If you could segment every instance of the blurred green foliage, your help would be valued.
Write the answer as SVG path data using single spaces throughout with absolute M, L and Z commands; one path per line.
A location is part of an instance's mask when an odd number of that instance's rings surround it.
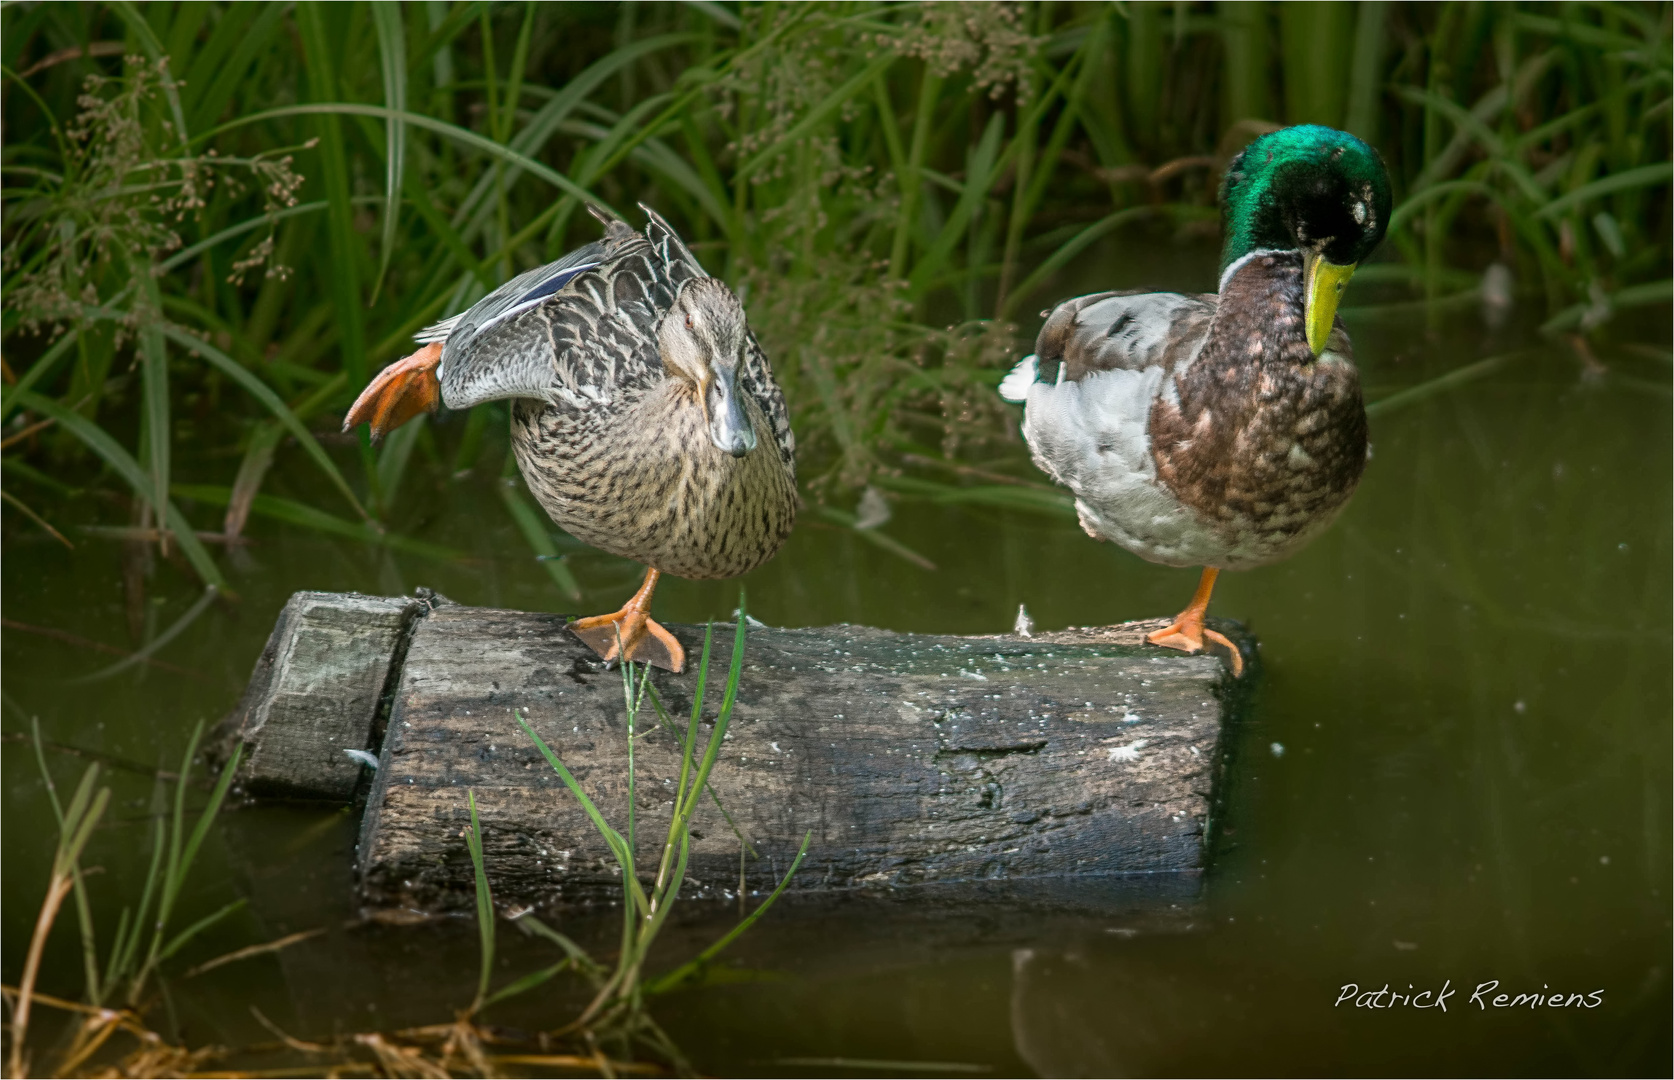
M 19 3 L 0 8 L 4 98 L 4 444 L 7 485 L 43 509 L 105 476 L 130 496 L 129 537 L 178 548 L 207 586 L 227 587 L 209 546 L 236 538 L 251 513 L 447 558 L 386 528 L 417 446 L 444 476 L 476 465 L 487 409 L 438 439 L 434 426 L 412 423 L 380 446 L 321 443 L 370 373 L 410 350 L 414 330 L 465 307 L 511 275 L 595 238 L 587 199 L 636 221 L 641 200 L 671 217 L 709 268 L 738 288 L 790 398 L 809 495 L 821 502 L 927 461 L 944 470 L 1016 442 L 992 384 L 1021 349 L 1013 319 L 1056 300 L 1060 272 L 1119 229 L 1161 225 L 1185 236 L 1213 234 L 1218 173 L 1247 139 L 1277 123 L 1344 125 L 1381 149 L 1396 179 L 1397 207 L 1383 261 L 1361 274 L 1429 300 L 1474 293 L 1490 263 L 1558 330 L 1602 331 L 1619 308 L 1669 299 L 1670 7 L 1667 3 L 775 4 L 304 3 Z M 318 507 L 260 492 L 270 468 L 316 470 L 336 493 Z M 227 456 L 220 482 L 179 487 L 173 458 L 185 439 L 195 459 Z M 196 504 L 226 505 L 221 530 L 196 532 L 173 500 L 189 492 Z M 983 487 L 1060 512 L 1044 491 Z

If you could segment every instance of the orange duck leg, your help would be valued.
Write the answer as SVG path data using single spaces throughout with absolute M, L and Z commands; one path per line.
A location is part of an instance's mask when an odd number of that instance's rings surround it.
M 1178 615 L 1170 625 L 1146 635 L 1150 643 L 1191 653 L 1203 651 L 1205 639 L 1229 649 L 1234 677 L 1241 676 L 1243 668 L 1242 656 L 1238 648 L 1223 635 L 1204 626 L 1205 615 L 1219 570 L 1214 567 L 1204 567 L 1195 595 L 1187 608 Z
M 684 649 L 672 634 L 650 617 L 651 600 L 661 573 L 654 568 L 648 568 L 642 586 L 621 610 L 611 614 L 578 619 L 568 623 L 568 629 L 608 662 L 623 657 L 629 661 L 645 663 L 678 673 L 684 669 Z

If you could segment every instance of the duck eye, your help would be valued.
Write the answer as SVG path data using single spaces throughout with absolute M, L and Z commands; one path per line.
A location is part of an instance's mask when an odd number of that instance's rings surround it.
M 688 329 L 693 329 L 693 321 L 689 313 L 685 318 L 685 327 Z

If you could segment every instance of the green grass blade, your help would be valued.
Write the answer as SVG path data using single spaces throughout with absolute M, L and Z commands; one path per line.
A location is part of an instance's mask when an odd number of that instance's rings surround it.
M 149 502 L 155 497 L 148 476 L 128 452 L 100 427 L 86 418 L 52 400 L 30 391 L 13 394 L 17 404 L 56 419 L 62 428 L 70 432 L 92 450 L 126 480 L 138 495 Z M 165 502 L 158 516 L 164 521 L 189 561 L 206 585 L 214 585 L 225 595 L 231 594 L 226 581 L 184 517 L 172 502 Z
M 630 151 L 628 157 L 637 165 L 687 195 L 703 209 L 719 227 L 726 229 L 731 210 L 724 203 L 725 190 L 705 180 L 695 168 L 661 139 L 647 136 L 641 144 Z M 637 123 L 627 123 L 607 110 L 598 110 L 603 115 L 608 115 L 617 126 L 609 129 L 585 122 L 567 121 L 559 126 L 560 132 L 579 136 L 601 144 L 615 144 L 626 134 L 637 130 Z
M 1357 4 L 1353 58 L 1350 65 L 1347 107 L 1344 124 L 1346 130 L 1373 145 L 1377 142 L 1379 106 L 1384 67 L 1383 56 L 1388 16 L 1386 0 L 1364 0 Z
M 113 951 L 105 982 L 109 986 L 114 986 L 117 981 L 132 975 L 134 979 L 129 988 L 129 1000 L 134 1001 L 141 987 L 134 965 L 138 955 L 138 946 L 149 919 L 152 901 L 162 877 L 162 862 L 166 846 L 166 828 L 162 815 L 161 777 L 154 788 L 152 812 L 151 855 L 138 907 L 134 910 L 132 922 L 128 924 L 126 938 L 119 934 L 117 942 L 113 943 Z
M 122 17 L 153 63 L 160 63 L 167 58 L 167 52 L 144 16 L 129 0 L 119 0 L 111 6 Z M 187 142 L 189 134 L 186 118 L 176 82 L 171 73 L 166 73 L 161 83 L 176 128 L 175 134 L 182 144 Z
M 520 712 L 514 714 L 519 725 L 532 740 L 553 769 L 578 801 L 596 829 L 604 839 L 626 874 L 632 862 L 625 840 L 616 830 L 607 823 L 598 808 L 555 753 L 533 730 Z
M 8 418 L 15 406 L 17 394 L 30 392 L 34 385 L 50 375 L 60 360 L 69 355 L 79 339 L 80 333 L 79 328 L 72 328 L 42 354 L 18 380 L 15 386 L 4 387 L 5 393 L 0 409 L 0 419 Z
M 164 933 L 171 917 L 174 904 L 184 883 L 184 875 L 181 871 L 183 846 L 185 837 L 185 802 L 191 768 L 203 731 L 201 719 L 195 726 L 189 739 L 175 783 L 174 803 L 167 834 L 167 845 L 163 868 L 162 887 L 150 949 L 142 974 L 153 968 L 158 961 Z
M 674 989 L 698 972 L 758 920 L 780 896 L 804 860 L 811 842 L 811 830 L 806 833 L 795 860 L 772 892 L 760 905 L 723 937 L 707 948 L 694 959 L 645 985 L 644 992 L 648 995 L 655 995 Z
M 1157 211 L 1148 205 L 1120 209 L 1089 225 L 1061 245 L 1013 289 L 1000 314 L 1000 318 L 1008 320 L 1036 289 L 1083 250 L 1111 232 L 1130 222 L 1145 219 Z
M 675 33 L 649 38 L 623 46 L 591 64 L 559 89 L 531 117 L 510 143 L 510 149 L 520 155 L 531 155 L 540 151 L 574 110 L 588 98 L 598 86 L 627 66 L 648 55 L 699 39 L 699 34 Z M 492 175 L 485 175 L 477 181 L 469 195 L 462 201 L 455 220 L 458 225 L 469 219 L 493 190 L 494 182 Z M 515 165 L 503 175 L 508 187 L 521 166 Z
M 49 802 L 61 832 L 64 827 L 64 814 L 62 805 L 58 797 L 56 786 L 46 760 L 43 741 L 41 736 L 38 717 L 31 717 L 31 742 L 36 759 L 38 770 L 40 771 Z
M 230 497 L 222 528 L 223 536 L 229 538 L 241 536 L 247 522 L 251 501 L 257 494 L 272 464 L 275 451 L 284 433 L 282 426 L 276 422 L 269 420 L 256 424 L 250 434 L 243 457 L 231 488 Z
M 915 266 L 909 278 L 909 293 L 916 296 L 923 293 L 934 276 L 942 273 L 954 247 L 963 239 L 967 223 L 985 199 L 996 177 L 996 161 L 1004 128 L 1005 114 L 996 112 L 990 119 L 979 142 L 968 158 L 963 192 L 931 247 Z
M 250 512 L 270 519 L 320 532 L 339 536 L 441 562 L 458 562 L 464 559 L 464 554 L 454 549 L 414 539 L 389 531 L 380 531 L 367 524 L 348 521 L 299 502 L 273 495 L 256 495 L 250 502 Z M 177 484 L 172 489 L 177 495 L 222 507 L 230 505 L 234 493 L 228 486 Z
M 1623 288 L 1606 296 L 1610 311 L 1639 306 L 1668 302 L 1674 289 L 1674 281 L 1665 279 Z M 1579 325 L 1593 305 L 1590 299 L 1563 309 L 1540 326 L 1542 333 L 1551 333 L 1573 329 Z
M 477 1011 L 530 990 L 544 983 L 560 972 L 573 966 L 573 961 L 568 958 L 524 976 L 482 999 L 477 1007 Z
M 408 178 L 407 192 L 415 210 L 452 256 L 473 275 L 484 288 L 490 291 L 498 284 L 470 249 L 453 225 L 437 211 L 425 187 L 425 181 L 414 173 Z
M 495 910 L 491 890 L 486 875 L 480 827 L 473 788 L 468 790 L 470 826 L 466 833 L 466 841 L 474 872 L 476 908 L 480 942 L 481 960 L 477 993 L 470 1010 L 473 1014 L 485 1006 L 493 969 L 495 946 Z
M 79 860 L 110 799 L 110 788 L 102 788 L 92 798 L 83 815 L 78 818 L 66 813 L 66 825 L 75 827 L 61 851 L 60 859 L 67 873 L 73 873 L 75 865 Z
M 245 907 L 248 902 L 246 898 L 239 898 L 228 903 L 216 911 L 196 921 L 178 933 L 159 951 L 158 961 L 170 958 L 199 934 L 224 918 Z
M 926 64 L 921 79 L 905 173 L 896 177 L 900 193 L 895 230 L 892 242 L 889 272 L 892 278 L 903 279 L 907 276 L 906 266 L 910 241 L 918 214 L 918 206 L 922 193 L 923 178 L 921 172 L 925 164 L 933 119 L 943 82 L 934 65 Z
M 536 6 L 531 0 L 526 0 L 524 7 L 524 16 L 514 48 L 512 64 L 507 78 L 504 102 L 496 127 L 496 140 L 503 143 L 509 140 L 512 125 L 521 100 L 522 84 L 527 63 Z
M 370 9 L 378 36 L 385 104 L 393 113 L 404 114 L 407 109 L 407 65 L 405 53 L 405 32 L 400 4 L 376 3 Z M 379 267 L 372 292 L 372 302 L 376 301 L 385 277 L 394 248 L 404 173 L 406 145 L 406 127 L 404 119 L 398 115 L 386 120 L 386 201 L 381 236 Z
M 713 623 L 706 624 L 703 647 L 694 687 L 692 707 L 683 741 L 681 770 L 677 782 L 674 818 L 689 817 L 692 802 L 697 791 L 689 782 L 694 764 L 694 754 L 697 732 L 705 697 L 712 649 Z M 675 834 L 675 820 L 671 819 L 671 841 Z M 660 705 L 660 700 L 654 696 L 654 705 Z
M 841 526 L 859 538 L 928 571 L 935 571 L 939 568 L 934 562 L 906 545 L 874 528 L 861 529 L 855 524 L 858 520 L 854 515 L 834 507 L 822 506 L 817 509 L 820 516 L 833 523 Z
M 85 684 L 105 680 L 141 664 L 162 649 L 187 628 L 212 604 L 219 594 L 219 589 L 211 585 L 206 587 L 202 596 L 177 620 L 165 631 L 146 643 L 144 647 L 132 653 L 113 664 L 89 674 L 67 681 L 73 685 Z
M 741 676 L 748 622 L 744 591 L 741 589 L 731 660 L 723 698 L 712 730 L 708 738 L 704 755 L 692 783 L 691 793 L 685 804 L 685 819 L 688 823 L 695 806 L 698 792 L 707 784 L 730 723 Z
M 494 158 L 511 163 L 584 202 L 592 202 L 615 214 L 616 210 L 599 196 L 579 186 L 562 174 L 529 157 L 462 127 L 409 111 L 399 114 L 409 125 L 439 134 L 454 142 Z M 280 107 L 230 121 L 206 134 L 206 138 L 246 125 L 288 116 L 311 115 L 325 116 L 344 115 L 390 119 L 396 114 L 392 110 L 380 106 L 346 103 L 326 103 Z
M 129 948 L 129 933 L 131 929 L 132 910 L 124 905 L 119 915 L 119 920 L 111 942 L 111 950 L 107 957 L 107 962 L 102 986 L 107 989 L 113 987 L 123 973 L 119 968 L 119 960 Z
M 569 937 L 550 927 L 530 913 L 515 918 L 514 923 L 523 933 L 544 938 L 556 944 L 565 952 L 567 960 L 586 976 L 596 982 L 602 975 L 604 969 L 589 957 L 585 951 Z
M 377 465 L 378 489 L 383 500 L 384 514 L 388 514 L 393 507 L 413 450 L 428 427 L 428 415 L 421 414 L 388 435 L 377 450 Z
M 60 828 L 60 834 L 54 857 L 53 877 L 61 877 L 69 873 L 79 854 L 78 838 L 89 821 L 89 808 L 96 801 L 95 790 L 99 773 L 98 763 L 93 763 L 84 771 L 83 776 L 64 811 Z M 81 838 L 80 844 L 85 844 L 85 838 Z
M 159 329 L 161 334 L 189 351 L 199 354 L 262 403 L 287 430 L 362 518 L 371 520 L 371 516 L 358 500 L 349 484 L 307 427 L 285 402 L 254 373 L 211 344 L 172 325 L 162 324 Z
M 139 331 L 144 409 L 142 429 L 149 468 L 151 491 L 149 500 L 158 517 L 162 519 L 168 500 L 172 441 L 167 350 L 159 326 L 160 307 L 154 309 Z M 145 271 L 147 290 L 156 299 L 156 281 Z
M 331 258 L 326 269 L 338 331 L 342 368 L 351 385 L 364 386 L 368 375 L 362 320 L 362 301 L 357 266 L 358 244 L 353 224 L 347 151 L 338 118 L 341 113 L 337 108 L 314 106 L 309 114 L 317 116 L 322 182 L 328 202 L 328 238 Z M 337 98 L 334 55 L 326 20 L 338 21 L 339 16 L 316 0 L 302 0 L 295 7 L 295 18 L 307 60 L 305 66 L 310 96 L 317 102 L 329 102 Z M 398 117 L 386 109 L 386 120 Z
M 1464 366 L 1414 386 L 1389 395 L 1367 405 L 1366 412 L 1369 418 L 1382 417 L 1435 395 L 1493 373 L 1514 359 L 1527 353 L 1513 352 L 1489 357 Z
M 252 63 L 268 54 L 282 29 L 284 16 L 288 13 L 284 4 L 260 6 L 258 16 L 247 27 L 239 26 L 235 49 L 210 82 L 199 76 L 196 63 L 186 89 L 195 99 L 190 105 L 190 117 L 194 130 L 208 128 L 225 112 L 241 82 L 246 78 Z M 218 27 L 215 36 L 220 36 L 224 28 Z
M 178 871 L 183 882 L 233 782 L 237 768 L 242 758 L 243 744 L 237 744 L 223 767 L 209 798 L 201 812 L 183 849 Z M 182 789 L 184 785 L 185 770 L 182 774 Z
M 1674 178 L 1674 163 L 1660 162 L 1611 174 L 1585 184 L 1554 199 L 1535 212 L 1535 218 L 1551 218 L 1594 198 L 1620 191 L 1666 183 Z
M 1391 213 L 1388 230 L 1392 233 L 1406 224 L 1416 211 L 1437 200 L 1462 192 L 1466 192 L 1497 200 L 1500 194 L 1488 184 L 1475 180 L 1460 179 L 1435 183 L 1414 192 Z
M 482 9 L 487 5 L 485 0 L 471 0 L 471 2 L 456 4 L 439 25 L 433 23 L 424 45 L 411 60 L 412 69 L 416 70 L 432 60 L 443 49 L 453 42 L 467 27 L 477 20 Z
M 578 581 L 565 563 L 543 521 L 517 488 L 518 480 L 507 478 L 501 481 L 500 494 L 508 512 L 531 549 L 541 558 L 543 566 L 556 586 L 571 600 L 580 602 L 582 595 Z

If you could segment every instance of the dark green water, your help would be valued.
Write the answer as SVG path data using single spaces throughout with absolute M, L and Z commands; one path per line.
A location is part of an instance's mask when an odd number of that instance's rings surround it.
M 1331 532 L 1287 564 L 1222 578 L 1213 611 L 1247 621 L 1261 638 L 1265 681 L 1238 728 L 1225 846 L 1200 889 L 1149 898 L 1074 886 L 1043 897 L 951 904 L 930 893 L 785 905 L 743 938 L 719 978 L 661 1002 L 655 1013 L 701 1069 L 714 1073 L 880 1074 L 827 1059 L 963 1063 L 1007 1074 L 1667 1074 L 1670 1060 L 1671 422 L 1665 310 L 1642 333 L 1652 350 L 1601 349 L 1607 372 L 1590 378 L 1565 346 L 1521 357 L 1481 379 L 1373 416 L 1374 457 L 1357 497 Z M 31 632 L 5 631 L 4 978 L 15 984 L 49 862 L 54 833 L 32 754 L 15 736 L 37 715 L 47 738 L 148 767 L 176 760 L 191 726 L 231 707 L 285 597 L 300 588 L 396 593 L 427 584 L 464 603 L 570 610 L 502 511 L 491 481 L 502 453 L 491 438 L 477 474 L 457 481 L 429 466 L 409 471 L 397 528 L 471 553 L 467 564 L 435 564 L 256 520 L 247 566 L 230 571 L 241 601 L 213 608 L 156 656 L 194 677 L 149 668 L 78 684 L 113 658 Z M 328 932 L 289 950 L 169 983 L 164 1020 L 194 1045 L 268 1040 L 249 1006 L 303 1037 L 448 1020 L 473 994 L 477 959 L 474 926 L 356 927 L 347 889 L 352 827 L 345 813 L 262 807 L 229 813 L 212 835 L 182 922 L 244 895 L 251 905 L 184 952 L 175 968 L 311 926 Z M 1069 520 L 900 502 L 886 531 L 936 562 L 932 573 L 808 517 L 778 559 L 746 580 L 753 614 L 781 626 L 855 621 L 907 631 L 992 632 L 1008 629 L 1021 601 L 1044 628 L 1171 614 L 1188 599 L 1196 572 L 1161 569 L 1087 537 Z M 69 553 L 8 512 L 3 581 L 7 619 L 130 649 L 119 545 L 83 535 Z M 1353 317 L 1351 327 L 1373 399 L 1515 344 L 1485 335 L 1471 312 L 1429 332 L 1421 312 Z M 89 856 L 103 934 L 141 882 L 150 775 L 115 770 L 116 803 Z M 732 611 L 737 584 L 667 581 L 658 594 L 658 617 L 693 622 Z M 571 559 L 591 610 L 614 608 L 635 585 L 636 566 L 585 552 Z M 164 561 L 148 584 L 150 633 L 170 625 L 197 597 L 188 575 Z M 1597 1008 L 1478 1008 L 1469 996 L 1492 979 L 1495 993 L 1597 992 Z M 1453 990 L 1445 1011 L 1335 1005 L 1346 983 L 1367 991 Z M 50 950 L 42 989 L 74 997 L 81 987 L 72 918 L 66 916 Z M 666 959 L 681 959 L 727 925 L 732 912 L 692 910 L 671 932 Z M 508 1008 L 502 1022 L 550 1026 L 574 1013 L 575 992 L 561 988 Z M 285 462 L 268 489 L 337 509 L 297 462 Z M 504 979 L 551 961 L 543 951 L 502 930 Z M 120 520 L 117 508 L 90 497 L 71 504 L 68 523 Z M 186 479 L 225 483 L 236 458 L 186 463 Z M 48 755 L 60 783 L 72 783 L 85 763 L 59 751 Z M 608 950 L 614 924 L 604 919 L 572 926 Z

